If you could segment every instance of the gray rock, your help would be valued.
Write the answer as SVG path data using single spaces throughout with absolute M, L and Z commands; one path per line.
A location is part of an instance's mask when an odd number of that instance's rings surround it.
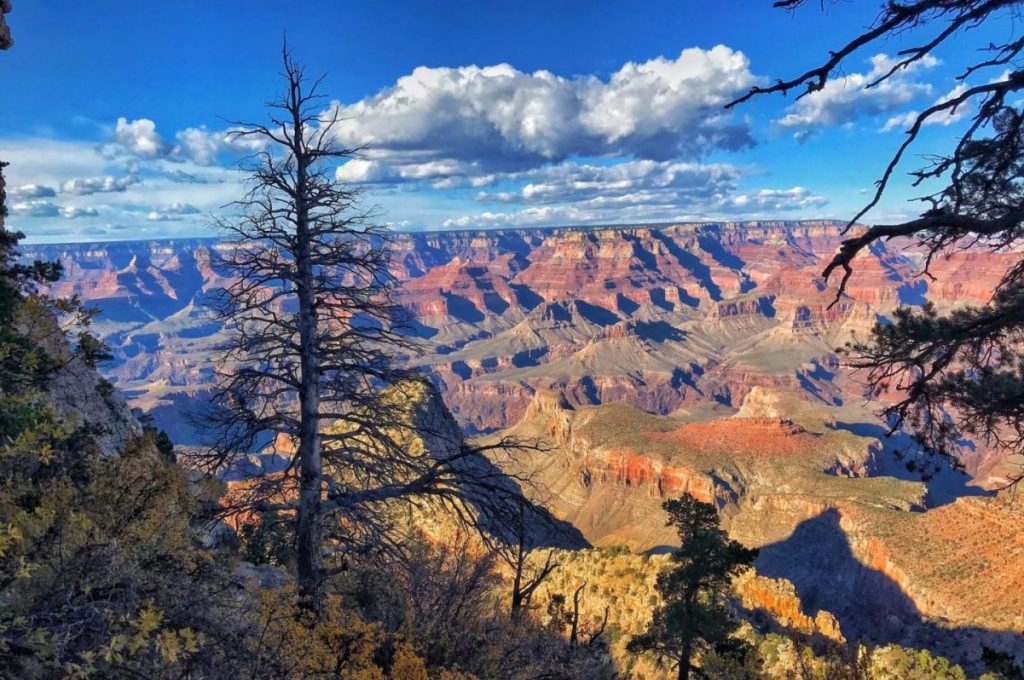
M 277 590 L 292 582 L 293 578 L 289 573 L 281 568 L 265 564 L 257 565 L 247 562 L 241 562 L 236 570 L 235 575 L 241 582 L 243 586 Z
M 239 539 L 234 529 L 223 520 L 218 520 L 205 523 L 197 528 L 200 534 L 200 539 L 203 547 L 213 552 L 232 553 L 236 551 L 239 545 Z

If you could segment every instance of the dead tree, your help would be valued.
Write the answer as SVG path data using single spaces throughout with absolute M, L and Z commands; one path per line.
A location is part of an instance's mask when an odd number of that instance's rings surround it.
M 349 554 L 366 554 L 391 542 L 396 503 L 413 501 L 444 507 L 460 520 L 477 526 L 502 524 L 523 499 L 520 484 L 485 459 L 488 449 L 515 450 L 521 444 L 505 438 L 485 447 L 468 447 L 432 385 L 402 367 L 416 346 L 405 333 L 405 319 L 393 296 L 397 284 L 389 270 L 389 233 L 374 222 L 374 212 L 361 207 L 358 189 L 334 181 L 333 166 L 359 152 L 335 145 L 337 117 L 323 114 L 327 102 L 286 49 L 284 53 L 285 92 L 269 104 L 269 124 L 236 123 L 235 135 L 262 149 L 242 163 L 249 177 L 246 193 L 217 224 L 228 241 L 216 249 L 215 267 L 229 276 L 226 286 L 211 296 L 210 308 L 229 331 L 218 366 L 219 384 L 203 422 L 209 435 L 206 449 L 194 462 L 216 473 L 267 444 L 290 461 L 282 473 L 254 478 L 224 503 L 226 513 L 277 512 L 294 517 L 297 575 L 302 603 L 317 610 L 324 578 L 343 568 Z M 417 415 L 419 397 L 436 408 Z M 413 445 L 414 437 L 431 444 Z
M 286 480 L 298 473 L 295 505 L 298 582 L 303 602 L 317 606 L 323 569 L 324 424 L 370 408 L 381 388 L 403 377 L 393 365 L 394 348 L 409 345 L 396 329 L 397 310 L 390 296 L 395 284 L 388 271 L 387 233 L 372 222 L 372 213 L 360 207 L 358 189 L 334 182 L 329 164 L 351 158 L 358 150 L 337 147 L 332 133 L 337 119 L 323 120 L 318 113 L 325 103 L 317 81 L 309 84 L 301 67 L 284 51 L 285 92 L 269 104 L 269 124 L 240 124 L 233 134 L 263 149 L 242 163 L 249 179 L 246 194 L 232 206 L 235 214 L 217 221 L 229 244 L 218 251 L 215 265 L 230 273 L 232 282 L 213 296 L 211 306 L 232 333 L 221 357 L 218 388 L 207 419 L 215 434 L 209 460 L 217 466 L 231 465 L 236 455 L 251 452 L 262 438 L 270 436 L 294 449 Z
M 515 520 L 512 526 L 513 531 L 512 539 L 498 545 L 497 553 L 513 572 L 510 611 L 510 615 L 513 620 L 518 620 L 529 607 L 533 595 L 537 589 L 560 565 L 554 561 L 554 550 L 546 552 L 544 564 L 535 569 L 530 566 L 529 555 L 532 546 L 531 535 L 535 523 L 543 520 L 539 517 L 532 517 L 531 508 L 524 503 L 518 507 Z
M 584 580 L 573 592 L 571 612 L 567 607 L 565 595 L 559 593 L 551 596 L 548 605 L 548 614 L 552 623 L 561 634 L 568 628 L 568 643 L 570 655 L 580 647 L 594 647 L 599 644 L 607 626 L 611 607 L 606 606 L 601 619 L 583 620 L 581 612 L 581 604 L 588 581 Z
M 606 606 L 601 620 L 590 626 L 585 625 L 581 626 L 580 604 L 582 595 L 589 582 L 585 581 L 573 592 L 573 609 L 570 618 L 570 647 L 574 649 L 579 646 L 581 637 L 585 637 L 584 646 L 593 646 L 602 636 L 607 626 L 610 611 L 610 607 Z

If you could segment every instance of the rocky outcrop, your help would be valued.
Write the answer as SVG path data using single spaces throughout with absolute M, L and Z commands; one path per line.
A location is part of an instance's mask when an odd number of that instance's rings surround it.
M 757 623 L 763 622 L 766 614 L 772 628 L 776 626 L 789 633 L 797 633 L 812 639 L 817 638 L 840 643 L 846 642 L 839 623 L 834 615 L 825 610 L 820 610 L 812 616 L 805 612 L 803 603 L 793 584 L 785 579 L 772 579 L 757 574 L 756 570 L 750 569 L 733 580 L 733 588 L 743 610 L 756 616 Z
M 628 545 L 634 551 L 662 552 L 676 543 L 674 532 L 663 527 L 662 501 L 687 492 L 716 505 L 729 536 L 761 551 L 755 571 L 736 580 L 739 603 L 755 623 L 832 641 L 865 639 L 932 650 L 978 669 L 982 646 L 1011 651 L 1024 640 L 1024 592 L 1016 576 L 1024 572 L 1022 513 L 1005 499 L 973 497 L 928 510 L 925 485 L 880 475 L 878 442 L 846 432 L 829 411 L 794 394 L 759 388 L 751 391 L 736 416 L 683 424 L 620 404 L 573 407 L 558 392 L 539 392 L 520 423 L 505 433 L 545 441 L 546 452 L 506 463 L 534 481 L 536 498 L 579 529 L 596 546 Z
M 803 521 L 832 508 L 839 498 L 870 498 L 872 502 L 909 511 L 923 506 L 924 487 L 908 483 L 880 484 L 868 479 L 862 490 L 850 486 L 850 481 L 875 475 L 879 450 L 876 441 L 828 427 L 819 410 L 808 404 L 793 411 L 802 421 L 761 416 L 797 399 L 792 395 L 777 395 L 761 388 L 751 393 L 740 412 L 749 415 L 681 425 L 671 418 L 653 416 L 621 403 L 573 408 L 560 392 L 539 391 L 518 424 L 505 432 L 526 439 L 541 439 L 548 453 L 508 463 L 537 482 L 537 499 L 578 527 L 595 546 L 622 543 L 643 551 L 674 541 L 671 531 L 662 528 L 661 502 L 687 492 L 722 509 L 725 525 L 750 545 L 763 545 L 783 537 Z
M 35 307 L 31 313 L 31 323 L 23 322 L 21 331 L 36 340 L 40 347 L 48 354 L 55 367 L 48 375 L 45 386 L 47 400 L 70 427 L 87 427 L 104 455 L 113 455 L 122 450 L 131 438 L 142 434 L 142 426 L 133 415 L 123 396 L 92 367 L 85 364 L 72 350 L 58 321 L 44 307 Z

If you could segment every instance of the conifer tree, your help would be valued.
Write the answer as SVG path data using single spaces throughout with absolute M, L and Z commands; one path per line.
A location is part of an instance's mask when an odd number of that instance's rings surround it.
M 678 679 L 685 680 L 694 676 L 704 678 L 709 677 L 693 663 L 701 654 L 712 651 L 724 656 L 743 655 L 745 644 L 732 637 L 739 625 L 728 608 L 727 598 L 732 577 L 754 561 L 758 552 L 729 539 L 720 525 L 716 509 L 713 505 L 699 501 L 688 493 L 681 498 L 665 502 L 663 506 L 669 516 L 667 524 L 677 528 L 682 544 L 672 555 L 672 566 L 658 576 L 657 587 L 664 603 L 654 612 L 651 624 L 643 634 L 636 636 L 629 642 L 628 649 L 633 653 L 648 652 L 678 667 Z

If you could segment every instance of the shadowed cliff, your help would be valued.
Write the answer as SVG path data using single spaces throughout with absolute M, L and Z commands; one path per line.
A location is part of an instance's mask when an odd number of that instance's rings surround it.
M 856 556 L 847 533 L 841 525 L 842 517 L 838 510 L 831 509 L 800 524 L 789 538 L 762 548 L 755 566 L 759 574 L 773 578 L 784 578 L 792 582 L 800 599 L 804 614 L 813 618 L 824 610 L 835 616 L 845 637 L 850 641 L 864 640 L 876 644 L 895 643 L 914 648 L 923 648 L 961 663 L 974 672 L 983 670 L 981 659 L 983 646 L 1017 655 L 1024 661 L 1024 630 L 997 630 L 976 626 L 962 626 L 938 616 L 929 617 L 922 613 L 900 583 L 881 571 L 865 564 Z

